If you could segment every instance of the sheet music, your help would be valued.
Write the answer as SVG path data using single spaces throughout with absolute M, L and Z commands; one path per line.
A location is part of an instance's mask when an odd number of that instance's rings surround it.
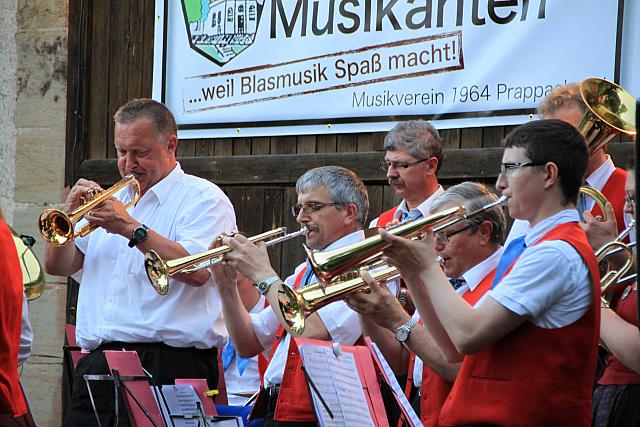
M 328 427 L 348 426 L 361 427 L 374 426 L 358 373 L 353 354 L 345 351 L 340 357 L 335 356 L 331 347 L 310 345 L 306 344 L 301 346 L 300 350 L 305 370 L 332 413 L 333 420 L 311 386 L 311 395 L 320 425 Z
M 410 423 L 414 426 L 422 426 L 422 422 L 407 399 L 394 374 L 388 363 L 379 349 L 377 345 L 373 342 L 371 342 L 371 347 L 375 352 L 375 357 L 379 360 L 379 365 L 383 370 L 388 383 L 402 408 L 410 420 Z
M 242 417 L 224 416 L 208 416 L 204 417 L 201 411 L 202 405 L 201 401 L 192 385 L 188 384 L 181 384 L 179 385 L 164 385 L 160 388 L 155 386 L 154 398 L 162 400 L 158 403 L 166 420 L 167 420 L 167 426 L 176 427 L 198 427 L 212 425 L 227 427 L 239 427 L 243 425 Z

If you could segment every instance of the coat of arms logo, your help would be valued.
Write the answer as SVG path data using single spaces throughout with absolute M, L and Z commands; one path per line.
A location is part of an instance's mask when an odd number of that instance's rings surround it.
M 187 27 L 191 48 L 221 66 L 227 63 L 253 44 L 262 12 L 264 0 L 182 0 L 183 11 Z

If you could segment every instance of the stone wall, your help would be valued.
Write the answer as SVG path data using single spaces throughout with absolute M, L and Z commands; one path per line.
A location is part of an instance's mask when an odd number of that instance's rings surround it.
M 68 0 L 3 0 L 0 12 L 0 87 L 0 160 L 3 166 L 0 173 L 0 202 L 7 213 L 7 219 L 17 231 L 37 237 L 35 252 L 41 260 L 44 246 L 37 229 L 37 218 L 44 208 L 51 205 L 58 206 L 65 196 L 63 187 L 65 142 L 68 11 Z M 66 298 L 66 287 L 63 278 L 47 277 L 47 288 L 43 296 L 29 304 L 30 318 L 34 334 L 32 356 L 23 368 L 21 379 L 26 388 L 37 426 L 57 426 L 61 424 L 62 360 L 63 328 Z

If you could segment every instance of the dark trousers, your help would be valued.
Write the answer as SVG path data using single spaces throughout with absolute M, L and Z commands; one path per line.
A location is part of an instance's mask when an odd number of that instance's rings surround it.
M 6 413 L 2 413 L 0 416 L 0 427 L 27 427 L 31 425 L 27 420 L 25 416 L 14 417 L 10 414 Z
M 160 343 L 130 343 L 114 342 L 102 345 L 79 361 L 73 376 L 73 384 L 70 401 L 63 425 L 67 427 L 74 426 L 95 426 L 97 423 L 83 376 L 87 374 L 109 374 L 108 365 L 103 354 L 103 350 L 128 350 L 137 352 L 142 365 L 153 377 L 153 382 L 157 385 L 173 384 L 176 378 L 205 378 L 210 389 L 216 389 L 218 380 L 217 349 L 176 348 Z M 103 427 L 115 425 L 114 383 L 109 381 L 91 381 L 90 386 L 94 401 Z M 129 426 L 130 424 L 120 392 L 118 426 Z

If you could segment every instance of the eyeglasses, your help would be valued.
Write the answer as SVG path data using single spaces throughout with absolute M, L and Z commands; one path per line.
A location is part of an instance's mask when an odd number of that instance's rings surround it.
M 625 195 L 625 202 L 631 205 L 633 205 L 635 202 L 635 195 L 630 194 L 632 193 L 627 192 Z
M 543 166 L 547 163 L 524 162 L 514 162 L 512 163 L 501 163 L 500 168 L 500 173 L 504 175 L 510 170 L 522 168 L 527 167 Z
M 402 169 L 406 169 L 410 167 L 424 162 L 429 159 L 424 159 L 418 160 L 414 162 L 405 163 L 394 161 L 390 161 L 383 159 L 380 164 L 382 171 L 386 171 L 391 168 L 397 170 Z
M 450 238 L 462 232 L 471 228 L 474 228 L 474 233 L 477 229 L 477 225 L 473 224 L 469 224 L 455 231 L 448 233 L 443 232 L 445 231 L 441 231 L 435 234 L 435 238 L 439 243 L 444 244 L 448 244 Z
M 309 202 L 306 202 L 302 204 L 296 204 L 291 207 L 291 211 L 294 217 L 296 217 L 303 211 L 306 213 L 316 212 L 326 207 L 333 206 L 339 206 L 339 203 L 325 203 L 313 201 Z

